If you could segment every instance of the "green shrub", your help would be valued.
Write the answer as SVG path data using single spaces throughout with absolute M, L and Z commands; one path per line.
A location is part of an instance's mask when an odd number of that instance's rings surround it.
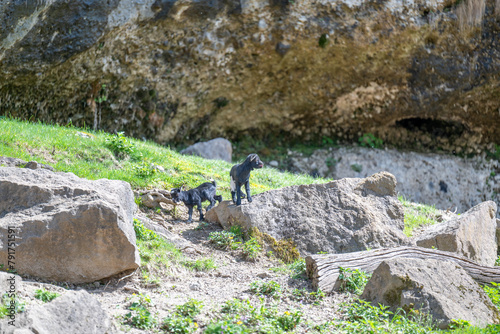
M 154 240 L 158 240 L 159 238 L 157 234 L 153 231 L 146 228 L 138 219 L 134 218 L 133 222 L 134 228 L 135 233 L 138 240 L 147 241 Z
M 148 307 L 151 303 L 151 299 L 147 295 L 139 294 L 138 296 L 134 296 L 134 300 L 128 308 L 130 312 L 125 314 L 124 319 L 126 323 L 134 327 L 141 329 L 150 329 L 156 326 L 157 320 L 153 314 L 149 311 Z
M 124 137 L 124 132 L 119 132 L 115 135 L 110 135 L 107 139 L 106 137 L 106 142 L 108 146 L 117 156 L 124 155 L 129 155 L 133 153 L 135 148 L 135 147 L 134 143 L 129 140 L 125 135 Z
M 382 139 L 378 138 L 372 134 L 371 133 L 367 133 L 362 136 L 358 139 L 360 146 L 365 147 L 376 148 L 380 149 L 383 148 L 383 143 Z
M 228 231 L 219 231 L 215 232 L 211 232 L 209 235 L 209 241 L 213 244 L 214 244 L 216 248 L 223 249 L 229 249 L 236 241 L 237 243 L 237 237 L 235 233 Z
M 240 334 L 251 333 L 249 329 L 244 325 L 242 321 L 237 321 L 235 324 L 234 322 L 225 320 L 226 321 L 219 321 L 208 325 L 204 333 L 207 334 Z
M 301 258 L 297 259 L 293 262 L 287 265 L 292 274 L 292 278 L 296 279 L 297 278 L 302 278 L 306 277 L 306 265 L 305 260 L 304 258 Z
M 35 298 L 36 298 L 44 302 L 49 302 L 61 295 L 60 294 L 55 292 L 51 292 L 44 289 L 37 289 L 35 292 Z
M 0 299 L 0 319 L 1 319 L 9 315 L 11 315 L 11 310 L 15 313 L 20 313 L 25 311 L 25 303 L 21 301 L 17 295 L 13 296 L 8 294 L 9 293 L 5 293 Z M 14 307 L 11 306 L 14 305 Z
M 286 311 L 282 315 L 277 318 L 277 321 L 280 327 L 285 331 L 289 331 L 295 329 L 297 325 L 300 321 L 302 315 L 300 311 L 297 311 L 293 313 Z
M 270 296 L 274 298 L 279 298 L 282 292 L 282 288 L 281 287 L 277 282 L 273 281 L 266 282 L 264 281 L 255 281 L 250 284 L 250 289 L 252 293 L 260 295 Z
M 339 275 L 338 279 L 342 282 L 341 283 L 340 291 L 347 291 L 359 295 L 363 292 L 365 286 L 371 276 L 372 275 L 358 269 L 354 269 L 346 268 L 339 267 Z
M 199 271 L 206 272 L 217 268 L 213 259 L 209 258 L 205 259 L 191 260 L 183 261 L 182 263 L 185 267 Z
M 182 305 L 178 305 L 176 308 L 178 314 L 182 316 L 191 318 L 199 314 L 200 313 L 202 308 L 203 308 L 203 304 L 202 302 L 195 299 L 189 299 L 189 301 Z
M 163 320 L 161 327 L 161 329 L 165 331 L 165 333 L 174 334 L 189 334 L 194 332 L 198 328 L 198 324 L 188 317 L 184 317 L 179 315 L 171 315 Z
M 500 308 L 500 284 L 494 282 L 490 282 L 491 285 L 485 285 L 484 284 L 483 289 L 485 292 L 489 297 L 493 303 L 498 308 Z
M 262 250 L 262 246 L 261 246 L 256 238 L 251 237 L 251 238 L 244 243 L 242 247 L 242 251 L 244 256 L 249 259 L 253 259 L 257 258 L 259 254 Z

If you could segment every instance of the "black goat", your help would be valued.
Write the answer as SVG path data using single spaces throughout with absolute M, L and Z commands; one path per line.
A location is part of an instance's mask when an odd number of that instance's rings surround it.
M 178 203 L 182 201 L 189 209 L 188 213 L 189 215 L 188 222 L 192 222 L 193 207 L 196 205 L 200 215 L 200 220 L 201 222 L 204 218 L 202 211 L 202 202 L 206 201 L 210 201 L 210 205 L 206 209 L 207 212 L 214 206 L 216 201 L 221 202 L 223 197 L 220 195 L 216 195 L 216 181 L 208 182 L 202 184 L 196 188 L 183 192 L 181 188 L 175 188 L 171 190 L 171 197 L 174 202 Z
M 250 172 L 254 169 L 263 167 L 263 163 L 260 159 L 257 154 L 250 154 L 243 163 L 235 165 L 231 168 L 230 175 L 231 180 L 230 181 L 232 200 L 236 205 L 241 205 L 241 198 L 244 198 L 244 196 L 241 192 L 241 187 L 244 183 L 248 202 L 252 202 L 252 198 L 250 192 L 250 187 L 249 182 Z

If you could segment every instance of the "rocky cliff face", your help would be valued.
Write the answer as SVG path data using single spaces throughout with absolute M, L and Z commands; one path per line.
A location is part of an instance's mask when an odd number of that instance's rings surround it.
M 0 3 L 0 113 L 28 119 L 93 126 L 95 114 L 101 114 L 100 128 L 110 131 L 125 131 L 129 135 L 154 139 L 161 143 L 187 141 L 223 136 L 234 139 L 250 135 L 262 137 L 276 136 L 305 139 L 333 137 L 355 140 L 364 133 L 372 133 L 390 143 L 406 146 L 438 147 L 445 150 L 471 152 L 492 142 L 500 142 L 500 132 L 494 130 L 500 125 L 500 19 L 494 12 L 494 1 L 488 0 L 482 27 L 459 30 L 453 4 L 437 1 L 329 1 L 257 0 L 221 1 L 111 0 L 107 1 L 43 0 L 37 1 L 9 1 Z

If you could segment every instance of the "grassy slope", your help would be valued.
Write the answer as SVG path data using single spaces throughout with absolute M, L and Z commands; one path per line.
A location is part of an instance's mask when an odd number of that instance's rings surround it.
M 20 122 L 4 118 L 0 120 L 0 155 L 28 160 L 34 160 L 52 165 L 58 171 L 72 172 L 80 177 L 91 179 L 107 178 L 127 181 L 135 188 L 148 188 L 159 187 L 168 189 L 182 185 L 192 188 L 213 178 L 218 184 L 219 192 L 226 198 L 230 197 L 229 180 L 229 171 L 232 164 L 223 161 L 207 160 L 198 157 L 182 155 L 170 149 L 151 142 L 145 142 L 125 137 L 121 143 L 125 146 L 132 147 L 133 151 L 129 154 L 124 154 L 114 149 L 118 144 L 113 145 L 110 141 L 117 136 L 101 132 L 84 131 L 90 138 L 80 137 L 77 133 L 82 133 L 81 129 Z M 283 173 L 271 167 L 252 172 L 251 185 L 253 193 L 259 193 L 268 190 L 298 184 L 323 183 L 326 179 L 316 179 L 306 175 L 297 175 L 289 173 Z M 151 164 L 159 165 L 165 169 L 165 173 L 155 172 Z

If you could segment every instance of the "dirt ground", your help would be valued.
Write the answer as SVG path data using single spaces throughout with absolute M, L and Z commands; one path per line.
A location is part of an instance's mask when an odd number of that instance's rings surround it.
M 131 333 L 154 333 L 154 330 L 141 330 L 124 325 L 123 316 L 127 313 L 133 297 L 140 293 L 148 295 L 151 299 L 151 311 L 159 321 L 173 313 L 177 305 L 182 305 L 192 298 L 203 303 L 202 312 L 193 319 L 199 327 L 196 333 L 202 333 L 207 324 L 216 320 L 223 303 L 234 298 L 248 300 L 254 305 L 260 305 L 261 301 L 269 308 L 276 307 L 280 312 L 301 310 L 302 314 L 301 321 L 294 333 L 310 332 L 313 325 L 317 325 L 339 318 L 339 305 L 351 298 L 349 294 L 333 293 L 324 297 L 321 301 L 315 304 L 298 300 L 292 294 L 293 289 L 305 289 L 309 292 L 313 292 L 310 281 L 304 276 L 295 277 L 279 259 L 267 257 L 264 250 L 255 261 L 245 259 L 240 250 L 218 250 L 209 241 L 209 233 L 216 231 L 222 231 L 222 227 L 215 223 L 200 223 L 196 211 L 193 223 L 187 223 L 187 209 L 181 204 L 177 209 L 174 218 L 172 214 L 173 210 L 154 210 L 142 208 L 139 216 L 147 216 L 153 223 L 165 228 L 181 239 L 183 245 L 182 250 L 187 259 L 195 260 L 211 258 L 217 267 L 206 272 L 191 270 L 181 265 L 171 266 L 169 274 L 162 277 L 159 283 L 146 283 L 139 269 L 127 276 L 118 276 L 110 279 L 83 285 L 63 284 L 54 285 L 36 280 L 24 279 L 26 289 L 23 297 L 30 304 L 42 303 L 33 297 L 35 290 L 42 287 L 48 290 L 63 293 L 65 289 L 85 289 L 99 300 L 119 331 Z M 249 287 L 253 281 L 276 281 L 284 289 L 279 299 L 252 294 Z

